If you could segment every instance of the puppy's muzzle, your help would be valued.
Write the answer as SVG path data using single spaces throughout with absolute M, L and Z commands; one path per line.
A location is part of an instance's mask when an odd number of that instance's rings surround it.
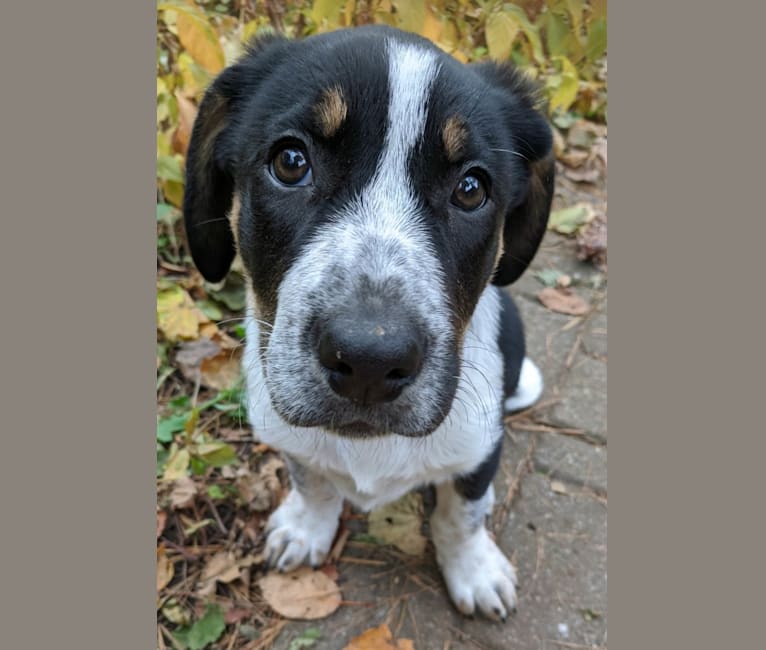
M 405 314 L 363 313 L 349 310 L 336 314 L 317 323 L 315 332 L 316 352 L 321 366 L 325 369 L 328 384 L 335 393 L 356 403 L 370 405 L 393 401 L 400 395 L 404 388 L 413 382 L 421 369 L 425 350 L 425 338 L 414 319 Z

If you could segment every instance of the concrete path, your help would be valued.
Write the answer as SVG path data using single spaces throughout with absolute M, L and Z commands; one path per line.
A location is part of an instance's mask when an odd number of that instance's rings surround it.
M 288 623 L 274 645 L 285 650 L 307 628 L 320 628 L 322 637 L 312 648 L 343 648 L 355 635 L 386 622 L 397 637 L 412 639 L 416 650 L 471 648 L 537 650 L 605 648 L 607 644 L 607 574 L 606 279 L 590 265 L 577 262 L 572 241 L 549 233 L 531 268 L 512 289 L 526 324 L 528 353 L 539 365 L 547 382 L 540 408 L 510 422 L 501 465 L 495 484 L 497 500 L 493 521 L 498 542 L 516 566 L 520 583 L 518 612 L 504 624 L 464 618 L 452 607 L 436 567 L 431 544 L 423 558 L 412 559 L 388 548 L 357 542 L 348 544 L 344 555 L 358 560 L 339 563 L 339 581 L 346 604 L 330 617 L 321 621 Z M 543 285 L 533 276 L 536 270 L 555 268 L 579 280 L 574 289 L 594 307 L 588 316 L 578 319 L 549 311 L 535 297 Z

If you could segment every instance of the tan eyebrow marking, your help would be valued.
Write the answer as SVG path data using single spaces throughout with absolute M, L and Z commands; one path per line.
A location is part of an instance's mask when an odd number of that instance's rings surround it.
M 446 120 L 442 132 L 442 141 L 447 158 L 451 162 L 456 162 L 460 157 L 463 151 L 468 135 L 462 118 L 454 114 Z
M 324 137 L 329 138 L 336 134 L 346 119 L 348 110 L 347 105 L 341 90 L 338 86 L 334 86 L 323 91 L 319 101 L 315 107 L 315 113 L 320 131 Z

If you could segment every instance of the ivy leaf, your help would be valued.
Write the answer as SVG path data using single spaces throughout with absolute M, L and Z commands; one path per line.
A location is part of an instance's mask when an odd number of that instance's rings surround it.
M 198 620 L 187 629 L 181 630 L 175 633 L 176 639 L 183 644 L 190 650 L 202 650 L 219 639 L 225 628 L 225 623 L 223 611 L 218 605 L 209 605 L 203 617 Z

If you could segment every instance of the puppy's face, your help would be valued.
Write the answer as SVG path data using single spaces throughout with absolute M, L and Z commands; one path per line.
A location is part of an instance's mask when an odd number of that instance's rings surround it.
M 320 426 L 348 436 L 390 433 L 413 436 L 430 434 L 449 413 L 460 372 L 460 343 L 480 295 L 490 280 L 503 285 L 515 279 L 531 260 L 544 231 L 553 190 L 550 130 L 535 109 L 531 87 L 511 70 L 492 65 L 465 67 L 422 39 L 386 28 L 366 28 L 318 36 L 298 42 L 273 37 L 256 43 L 240 63 L 224 72 L 208 91 L 194 129 L 188 157 L 184 211 L 191 250 L 198 267 L 209 280 L 221 279 L 230 266 L 236 244 L 246 269 L 260 325 L 260 356 L 272 404 L 285 421 L 297 426 Z

